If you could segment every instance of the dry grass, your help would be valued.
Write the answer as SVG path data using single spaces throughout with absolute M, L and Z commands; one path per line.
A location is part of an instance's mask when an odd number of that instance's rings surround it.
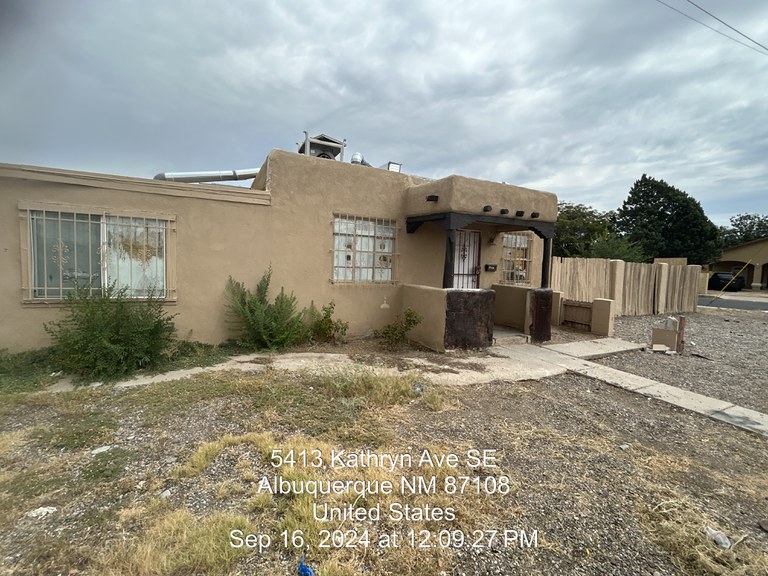
M 9 464 L 18 458 L 14 454 L 15 450 L 23 444 L 26 435 L 24 431 L 13 431 L 0 433 L 0 465 Z
M 237 436 L 226 434 L 218 440 L 201 444 L 183 465 L 177 467 L 171 472 L 174 478 L 180 478 L 193 476 L 200 473 L 208 467 L 222 451 L 229 447 L 247 443 L 261 449 L 266 445 L 268 445 L 271 435 L 267 433 L 248 433 L 248 434 Z
M 215 514 L 201 518 L 194 517 L 189 511 L 182 509 L 165 513 L 156 519 L 149 528 L 137 537 L 116 543 L 105 551 L 97 560 L 100 574 L 108 576 L 165 576 L 202 573 L 215 575 L 226 574 L 230 566 L 249 551 L 230 546 L 230 530 L 238 529 L 247 534 L 254 532 L 255 528 L 246 517 L 238 515 Z
M 394 531 L 402 538 L 406 530 L 500 528 L 518 520 L 528 521 L 544 510 L 521 496 L 533 489 L 566 506 L 568 512 L 588 517 L 609 490 L 595 470 L 621 471 L 621 481 L 636 497 L 621 520 L 640 524 L 647 538 L 668 552 L 680 574 L 748 576 L 768 574 L 760 544 L 749 538 L 727 552 L 718 548 L 704 535 L 707 524 L 723 530 L 736 541 L 742 536 L 728 523 L 725 502 L 737 495 L 741 501 L 761 501 L 768 490 L 768 476 L 742 475 L 714 469 L 706 480 L 718 479 L 706 493 L 676 488 L 687 476 L 702 475 L 703 464 L 672 449 L 654 449 L 635 439 L 627 452 L 618 448 L 625 431 L 598 421 L 581 428 L 546 419 L 487 419 L 481 410 L 475 420 L 466 419 L 476 409 L 465 391 L 429 385 L 420 397 L 414 388 L 419 377 L 378 376 L 368 369 L 344 370 L 318 374 L 290 374 L 274 370 L 258 376 L 223 373 L 111 395 L 84 391 L 57 399 L 48 394 L 16 403 L 16 414 L 53 414 L 44 442 L 40 430 L 0 433 L 0 494 L 11 509 L 0 507 L 8 521 L 1 526 L 8 531 L 24 512 L 39 505 L 58 504 L 107 509 L 111 518 L 88 527 L 90 550 L 61 538 L 41 537 L 34 540 L 27 573 L 64 573 L 67 566 L 90 574 L 169 575 L 193 574 L 284 573 L 286 557 L 297 560 L 301 551 L 275 544 L 259 558 L 242 558 L 251 551 L 229 547 L 229 531 L 234 527 L 278 537 L 280 530 L 301 530 L 310 549 L 307 561 L 323 576 L 348 576 L 360 574 L 431 574 L 454 567 L 454 550 L 402 547 L 379 550 L 376 540 Z M 387 510 L 394 503 L 455 508 L 455 521 L 415 522 L 320 521 L 314 517 L 313 496 L 272 494 L 262 489 L 262 479 L 279 475 L 288 480 L 392 480 L 398 488 L 402 476 L 420 475 L 441 487 L 449 475 L 487 476 L 489 471 L 444 466 L 404 469 L 314 467 L 284 464 L 277 469 L 270 464 L 274 449 L 282 454 L 319 451 L 327 458 L 334 449 L 417 454 L 425 448 L 444 455 L 489 445 L 504 449 L 498 455 L 506 467 L 490 472 L 512 478 L 508 496 L 429 494 L 372 494 L 356 501 L 353 494 L 318 496 L 316 502 Z M 114 466 L 87 483 L 83 472 L 108 459 L 91 457 L 87 448 L 103 438 L 125 439 L 127 425 L 145 424 L 152 442 L 165 446 L 147 457 L 151 465 L 135 475 L 138 459 Z M 215 440 L 193 443 L 169 424 L 208 408 L 212 400 L 222 398 L 237 408 L 222 415 L 245 433 L 196 436 Z M 322 529 L 370 530 L 369 549 L 318 549 Z M 570 559 L 590 554 L 556 530 L 540 533 L 539 547 L 546 555 Z M 523 383 L 487 399 L 492 413 L 503 398 L 505 410 L 547 395 Z M 156 466 L 168 452 L 190 454 L 173 470 Z M 20 454 L 32 454 L 24 472 L 15 469 Z M 170 485 L 173 497 L 160 501 L 156 496 Z M 448 432 L 455 419 L 461 422 L 458 435 Z M 591 544 L 591 561 L 597 562 L 601 553 Z M 102 481 L 118 469 L 114 482 Z
M 733 531 L 730 526 L 722 526 L 709 516 L 690 498 L 673 489 L 669 489 L 657 493 L 654 505 L 638 511 L 651 538 L 670 553 L 676 566 L 685 574 L 704 574 L 722 576 L 765 576 L 768 572 L 768 556 L 752 549 L 748 543 L 739 541 L 741 536 Z M 739 542 L 728 550 L 718 547 L 706 534 L 706 526 L 723 531 L 730 535 L 732 543 Z

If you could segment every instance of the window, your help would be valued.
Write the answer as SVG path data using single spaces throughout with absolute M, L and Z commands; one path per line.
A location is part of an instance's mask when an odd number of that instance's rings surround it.
M 530 263 L 531 259 L 530 244 L 531 237 L 530 233 L 523 232 L 521 233 L 503 233 L 503 240 L 502 269 L 502 284 L 517 285 L 530 285 Z
M 28 209 L 30 272 L 31 287 L 27 293 L 34 299 L 62 299 L 77 286 L 89 288 L 92 293 L 98 293 L 113 283 L 119 288 L 125 288 L 129 297 L 140 298 L 152 295 L 163 298 L 168 297 L 167 266 L 167 243 L 169 220 L 151 217 L 123 216 L 75 211 L 70 212 Z
M 394 268 L 396 225 L 394 220 L 372 219 L 341 215 L 336 215 L 334 219 L 333 278 L 333 282 L 389 283 L 394 281 Z

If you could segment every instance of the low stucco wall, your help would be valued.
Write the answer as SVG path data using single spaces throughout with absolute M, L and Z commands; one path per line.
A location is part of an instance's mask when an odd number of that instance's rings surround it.
M 529 295 L 531 288 L 527 287 L 494 284 L 491 289 L 496 292 L 494 318 L 496 324 L 516 328 L 528 333 L 530 325 L 530 318 Z
M 445 351 L 445 333 L 447 290 L 433 287 L 417 285 L 403 285 L 402 306 L 403 310 L 410 307 L 422 316 L 422 322 L 411 331 L 409 335 L 410 339 L 431 349 L 441 352 Z

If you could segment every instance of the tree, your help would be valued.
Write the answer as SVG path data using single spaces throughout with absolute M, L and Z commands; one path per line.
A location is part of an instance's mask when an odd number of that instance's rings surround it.
M 595 258 L 618 259 L 630 262 L 642 262 L 648 259 L 643 252 L 639 244 L 633 243 L 625 236 L 620 236 L 615 231 L 610 231 L 595 238 L 588 249 L 583 254 L 584 257 Z
M 716 260 L 720 253 L 720 238 L 718 229 L 705 214 L 699 202 L 684 192 L 666 183 L 643 174 L 641 178 L 634 183 L 627 198 L 616 213 L 616 224 L 621 235 L 626 236 L 630 242 L 637 243 L 644 254 L 653 257 L 686 257 L 691 264 L 707 264 Z
M 768 237 L 768 215 L 762 215 L 756 214 L 739 214 L 730 218 L 731 227 L 721 227 L 720 231 L 724 247 L 728 247 L 763 238 Z
M 558 202 L 558 216 L 555 225 L 555 234 L 553 242 L 553 255 L 563 257 L 585 257 L 585 252 L 589 250 L 595 239 L 609 232 L 606 216 L 593 208 L 582 204 L 576 204 L 565 202 Z
M 563 257 L 606 258 L 640 262 L 647 259 L 640 247 L 618 233 L 615 225 L 616 215 L 615 211 L 602 213 L 589 206 L 564 202 L 558 202 L 558 218 L 555 224 L 555 234 L 553 244 L 553 255 Z

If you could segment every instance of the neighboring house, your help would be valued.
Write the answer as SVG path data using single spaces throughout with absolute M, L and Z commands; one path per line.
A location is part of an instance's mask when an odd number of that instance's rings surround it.
M 741 274 L 745 279 L 745 288 L 755 290 L 765 289 L 768 284 L 768 237 L 766 237 L 724 249 L 719 261 L 712 266 L 712 271 L 721 272 L 726 271 L 735 274 L 744 268 Z
M 216 344 L 232 336 L 223 290 L 230 275 L 252 289 L 271 265 L 273 294 L 282 286 L 296 294 L 301 307 L 336 302 L 336 316 L 349 322 L 350 335 L 362 335 L 390 321 L 408 304 L 426 316 L 418 339 L 436 349 L 445 349 L 451 329 L 449 288 L 475 289 L 508 284 L 529 287 L 548 286 L 549 256 L 557 207 L 556 195 L 510 185 L 455 176 L 434 180 L 350 163 L 272 150 L 250 188 L 123 177 L 30 166 L 0 165 L 0 349 L 23 350 L 49 344 L 43 323 L 59 317 L 62 300 L 77 282 L 99 291 L 112 282 L 128 288 L 130 296 L 140 298 L 154 291 L 165 300 L 182 337 Z

